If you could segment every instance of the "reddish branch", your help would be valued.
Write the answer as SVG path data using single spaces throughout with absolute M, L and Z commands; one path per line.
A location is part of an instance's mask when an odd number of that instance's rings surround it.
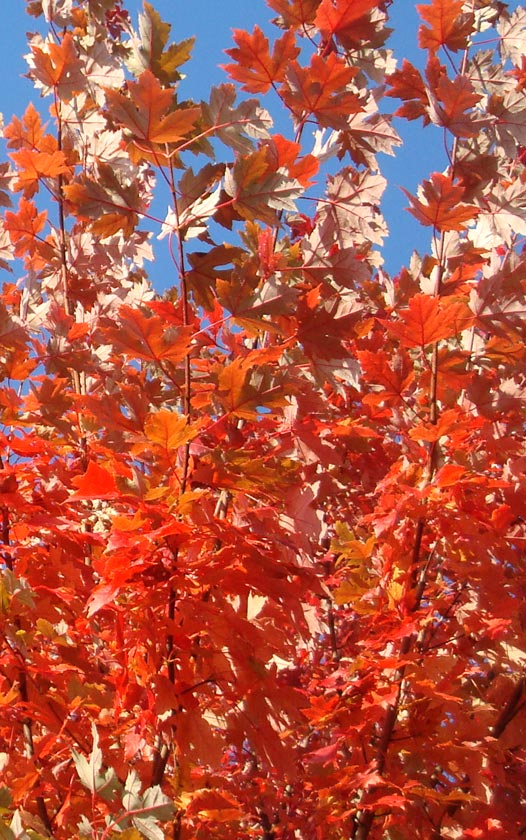
M 407 666 L 403 665 L 395 672 L 394 680 L 397 690 L 395 701 L 389 705 L 379 732 L 378 744 L 376 748 L 374 763 L 374 771 L 382 776 L 384 772 L 388 754 L 398 720 L 400 705 L 404 692 L 404 683 Z M 410 575 L 415 597 L 409 611 L 417 612 L 420 607 L 428 581 L 427 574 L 432 551 L 426 561 L 422 561 L 423 539 L 426 528 L 426 519 L 422 516 L 417 523 L 414 540 L 410 571 Z M 436 427 L 439 417 L 439 405 L 437 393 L 439 370 L 439 342 L 434 342 L 431 355 L 429 395 L 429 423 Z M 354 821 L 355 829 L 353 836 L 354 840 L 367 840 L 375 819 L 374 808 L 358 810 Z M 438 249 L 439 259 L 434 294 L 438 299 L 441 295 L 443 278 L 446 267 L 445 262 L 445 235 L 442 231 Z M 437 448 L 434 440 L 427 447 L 427 459 L 424 472 L 426 484 L 431 484 L 437 468 Z M 399 650 L 399 659 L 403 660 L 412 649 L 417 637 L 412 632 L 402 639 Z M 453 177 L 458 145 L 455 137 L 450 162 L 450 167 Z M 465 50 L 462 65 L 464 69 L 467 61 L 467 51 Z

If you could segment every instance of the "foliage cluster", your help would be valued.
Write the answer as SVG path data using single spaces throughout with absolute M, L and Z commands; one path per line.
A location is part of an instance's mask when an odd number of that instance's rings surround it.
M 30 104 L 4 128 L 9 160 L 0 167 L 0 253 L 5 278 L 0 296 L 0 624 L 0 838 L 242 840 L 397 840 L 518 837 L 526 832 L 525 677 L 525 450 L 526 11 L 488 0 L 435 0 L 420 7 L 422 67 L 395 62 L 388 45 L 390 0 L 268 0 L 276 36 L 237 30 L 225 69 L 229 78 L 200 103 L 180 98 L 192 41 L 172 42 L 169 27 L 147 1 L 136 25 L 121 0 L 27 0 L 36 33 L 29 37 L 28 72 L 47 112 Z M 390 112 L 420 123 L 423 133 L 442 132 L 448 163 L 408 198 L 411 213 L 430 232 L 429 254 L 415 254 L 395 278 L 382 270 L 381 247 L 387 232 L 380 205 L 385 184 L 378 157 L 400 144 Z M 147 282 L 153 242 L 143 222 L 157 223 L 158 248 L 168 247 L 173 272 L 162 297 Z M 171 199 L 166 218 L 155 220 L 152 202 L 158 188 Z M 272 108 L 290 130 L 273 131 Z

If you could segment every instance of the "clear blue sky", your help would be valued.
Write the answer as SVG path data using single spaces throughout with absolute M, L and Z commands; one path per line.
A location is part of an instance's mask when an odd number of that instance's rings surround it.
M 179 41 L 193 34 L 197 37 L 192 60 L 187 66 L 187 75 L 182 93 L 197 100 L 206 97 L 211 84 L 227 80 L 218 65 L 229 60 L 222 51 L 232 45 L 232 28 L 243 28 L 251 30 L 256 22 L 265 28 L 272 13 L 262 0 L 153 0 L 153 4 L 163 18 L 172 24 L 172 38 Z M 445 165 L 441 131 L 431 129 L 423 130 L 420 123 L 405 123 L 395 123 L 405 142 L 404 147 L 397 150 L 396 160 L 381 154 L 380 159 L 383 173 L 389 181 L 383 207 L 391 232 L 383 250 L 387 270 L 394 274 L 407 262 L 413 249 L 428 251 L 430 235 L 404 209 L 408 201 L 398 187 L 403 186 L 414 193 L 419 182 L 432 171 L 442 169 Z M 21 78 L 27 69 L 22 57 L 27 50 L 26 31 L 37 28 L 35 21 L 25 14 L 23 0 L 4 0 L 4 24 L 0 32 L 0 109 L 7 123 L 13 113 L 22 114 L 30 98 L 37 104 L 37 96 L 29 81 Z M 392 46 L 399 61 L 405 56 L 419 65 L 422 56 L 416 45 L 416 34 L 419 20 L 413 3 L 409 0 L 396 0 L 390 11 L 394 31 Z M 128 0 L 127 6 L 135 21 L 143 3 L 138 0 Z M 397 108 L 395 99 L 385 99 L 384 110 Z M 154 279 L 158 272 L 153 266 L 151 273 Z

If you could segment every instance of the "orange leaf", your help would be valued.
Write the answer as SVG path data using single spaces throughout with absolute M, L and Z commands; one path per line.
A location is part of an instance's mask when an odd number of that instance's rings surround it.
M 398 108 L 394 115 L 412 120 L 422 116 L 428 123 L 427 108 L 429 102 L 426 86 L 419 70 L 412 65 L 407 59 L 403 59 L 402 67 L 386 78 L 390 88 L 385 95 L 403 100 L 403 105 Z
M 465 222 L 474 219 L 478 214 L 479 210 L 475 205 L 465 204 L 461 201 L 464 194 L 464 188 L 456 183 L 448 176 L 437 172 L 432 174 L 430 180 L 425 180 L 419 190 L 419 197 L 412 196 L 406 189 L 402 188 L 410 202 L 409 211 L 423 224 L 427 226 L 433 226 L 441 230 L 462 230 L 466 227 Z
M 93 615 L 101 609 L 109 605 L 113 605 L 120 588 L 117 584 L 110 582 L 112 583 L 102 584 L 97 587 L 90 596 L 88 602 L 88 609 L 87 614 L 88 618 Z
M 409 436 L 415 440 L 434 442 L 438 441 L 440 437 L 445 436 L 456 430 L 458 430 L 462 423 L 462 418 L 459 413 L 459 410 L 451 410 L 443 411 L 436 423 L 423 422 L 409 431 Z
M 5 228 L 9 233 L 11 241 L 15 247 L 15 256 L 19 257 L 28 254 L 33 254 L 37 250 L 39 242 L 37 237 L 44 227 L 47 217 L 47 213 L 45 210 L 38 214 L 35 204 L 22 197 L 19 204 L 19 208 L 17 213 L 7 211 L 5 215 Z
M 356 93 L 346 89 L 356 74 L 355 68 L 350 67 L 342 57 L 332 52 L 326 58 L 316 54 L 312 56 L 310 67 L 301 67 L 295 60 L 289 67 L 284 84 L 280 89 L 280 93 L 285 103 L 291 110 L 297 119 L 302 119 L 311 114 L 316 117 L 320 126 L 347 129 L 349 115 L 363 110 L 361 99 Z
M 14 115 L 10 124 L 5 127 L 4 136 L 8 141 L 7 146 L 10 149 L 27 148 L 38 151 L 54 152 L 57 148 L 57 139 L 51 134 L 44 134 L 44 128 L 41 121 L 41 116 L 32 103 L 30 103 L 27 108 L 21 120 Z
M 445 464 L 437 473 L 435 477 L 435 484 L 440 487 L 456 486 L 461 479 L 466 475 L 466 470 L 463 466 L 455 464 Z
M 34 71 L 37 78 L 46 85 L 53 87 L 61 83 L 67 82 L 72 74 L 78 74 L 79 66 L 73 36 L 68 31 L 60 43 L 47 42 L 44 48 L 32 46 L 32 57 L 35 67 Z M 79 82 L 81 77 L 78 75 Z
M 40 774 L 37 770 L 30 770 L 17 778 L 10 781 L 9 791 L 13 801 L 17 803 L 23 799 L 39 782 Z
M 367 396 L 367 403 L 379 401 L 388 404 L 397 404 L 401 399 L 402 392 L 409 388 L 414 378 L 413 367 L 407 353 L 393 361 L 384 350 L 380 348 L 373 352 L 366 350 L 358 352 L 358 357 L 366 382 L 380 385 L 383 389 L 374 395 L 379 398 L 371 400 Z
M 120 494 L 112 474 L 108 470 L 91 460 L 86 471 L 82 476 L 77 476 L 72 479 L 72 484 L 78 488 L 70 498 L 83 500 L 100 499 L 116 499 Z
M 74 342 L 76 340 L 85 338 L 90 332 L 90 327 L 89 323 L 83 322 L 75 322 L 69 330 L 67 336 L 68 341 Z
M 171 89 L 164 89 L 150 70 L 145 70 L 140 76 L 137 82 L 128 82 L 129 97 L 113 89 L 106 89 L 106 98 L 111 110 L 112 120 L 130 131 L 134 138 L 148 142 L 161 144 L 177 142 L 187 136 L 201 115 L 200 107 L 181 108 L 168 112 L 175 102 Z
M 399 320 L 379 319 L 389 332 L 400 339 L 402 345 L 409 348 L 422 347 L 453 336 L 470 326 L 474 318 L 473 314 L 466 304 L 458 301 L 452 301 L 446 304 L 437 297 L 417 293 L 409 302 L 409 308 L 398 312 Z
M 279 14 L 286 28 L 302 28 L 313 22 L 319 4 L 319 0 L 267 0 L 269 7 Z
M 178 414 L 174 411 L 163 409 L 162 410 L 149 414 L 145 422 L 145 433 L 148 439 L 153 442 L 158 444 L 168 451 L 174 450 L 187 443 L 198 434 L 198 430 L 189 425 L 187 416 Z
M 434 123 L 447 127 L 455 135 L 459 137 L 474 137 L 480 132 L 482 125 L 487 123 L 487 120 L 482 121 L 479 115 L 470 111 L 481 99 L 481 95 L 475 91 L 473 85 L 467 76 L 459 75 L 452 80 L 443 75 L 438 81 L 435 91 L 438 101 L 431 100 L 430 111 Z
M 251 389 L 246 386 L 246 379 L 251 367 L 244 358 L 236 358 L 228 365 L 223 366 L 218 377 L 218 393 L 225 396 L 225 401 L 229 409 L 234 412 L 253 396 Z M 252 419 L 256 412 L 251 405 L 248 419 Z
M 18 177 L 14 188 L 18 191 L 23 190 L 26 198 L 32 197 L 38 188 L 38 182 L 40 178 L 56 178 L 71 171 L 67 164 L 65 155 L 63 151 L 57 150 L 51 153 L 34 151 L 27 149 L 22 149 L 19 151 L 11 153 L 11 157 L 18 168 Z
M 188 135 L 201 115 L 201 111 L 199 107 L 191 107 L 189 108 L 181 108 L 169 114 L 157 123 L 152 124 L 148 138 L 150 142 L 160 144 L 169 143 L 173 143 L 183 139 Z
M 428 49 L 435 52 L 442 46 L 455 52 L 466 48 L 468 39 L 472 31 L 474 17 L 472 13 L 463 13 L 464 0 L 432 0 L 431 6 L 418 5 L 417 9 L 423 19 L 429 24 L 429 28 L 422 25 L 419 30 L 419 46 L 423 49 Z
M 220 822 L 224 822 L 238 817 L 241 812 L 240 806 L 237 800 L 231 795 L 225 792 L 218 791 L 207 789 L 202 789 L 194 792 L 186 810 L 188 814 L 193 816 L 201 813 L 205 818 Z
M 266 141 L 264 144 L 268 152 L 267 156 L 271 164 L 271 168 L 275 171 L 282 167 L 286 168 L 291 178 L 295 178 L 305 187 L 310 186 L 312 177 L 318 172 L 319 166 L 319 161 L 312 155 L 308 154 L 297 160 L 298 155 L 301 151 L 301 145 L 285 138 L 281 134 L 277 134 L 272 137 L 270 141 Z
M 375 28 L 370 19 L 370 12 L 378 7 L 378 0 L 321 0 L 314 22 L 322 34 L 324 41 L 328 41 L 335 35 L 345 48 L 350 49 L 359 45 L 361 41 L 368 40 Z
M 93 220 L 91 228 L 101 238 L 107 237 L 122 229 L 126 237 L 132 234 L 138 219 L 136 210 L 142 210 L 142 202 L 136 182 L 126 183 L 110 165 L 99 160 L 95 177 L 89 177 L 83 172 L 74 182 L 64 187 L 64 194 L 73 212 L 80 218 Z
M 236 63 L 223 66 L 233 80 L 241 82 L 244 90 L 254 93 L 267 93 L 274 84 L 282 82 L 289 62 L 295 59 L 300 51 L 296 44 L 295 32 L 289 29 L 283 36 L 275 42 L 272 57 L 269 50 L 269 42 L 260 27 L 256 25 L 252 34 L 240 29 L 234 30 L 233 37 L 238 46 L 225 51 Z
M 119 324 L 109 329 L 107 333 L 117 351 L 131 356 L 149 360 L 165 360 L 175 363 L 184 359 L 189 351 L 193 331 L 191 327 L 167 327 L 162 318 L 154 315 L 148 317 L 140 310 L 123 304 L 119 312 Z

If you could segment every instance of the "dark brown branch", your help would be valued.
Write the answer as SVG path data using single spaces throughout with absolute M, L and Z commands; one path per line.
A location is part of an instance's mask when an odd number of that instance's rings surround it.
M 526 701 L 520 702 L 525 685 L 526 680 L 523 676 L 516 684 L 506 704 L 499 715 L 495 723 L 490 730 L 490 734 L 495 738 L 499 738 L 520 710 L 526 705 Z
M 261 827 L 263 831 L 263 840 L 276 840 L 276 835 L 273 826 L 267 813 L 265 810 L 262 809 L 258 811 L 258 816 Z
M 40 795 L 36 795 L 35 800 L 39 817 L 50 835 L 53 835 L 53 827 L 44 798 Z M 27 756 L 33 758 L 35 753 L 31 721 L 27 716 L 22 723 L 22 727 Z M 29 698 L 28 697 L 27 680 L 25 668 L 21 668 L 19 675 L 19 686 L 20 698 L 23 704 L 27 706 Z

